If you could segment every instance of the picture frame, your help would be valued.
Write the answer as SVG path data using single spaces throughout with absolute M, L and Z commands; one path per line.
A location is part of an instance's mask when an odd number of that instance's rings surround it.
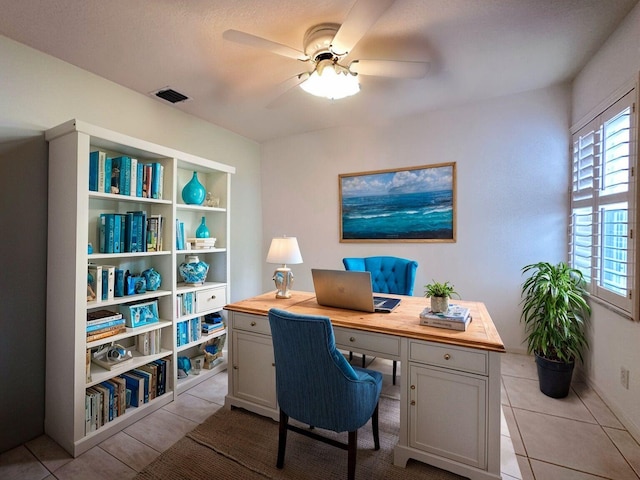
M 340 242 L 456 242 L 456 162 L 344 174 L 339 174 L 340 234 Z
M 134 328 L 159 322 L 157 300 L 152 301 L 133 304 L 126 304 L 121 306 L 121 312 L 125 320 L 126 327 Z

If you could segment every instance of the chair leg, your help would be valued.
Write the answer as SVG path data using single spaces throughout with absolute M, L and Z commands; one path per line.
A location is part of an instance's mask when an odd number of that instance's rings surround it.
M 287 435 L 288 415 L 281 410 L 280 411 L 279 433 L 278 450 L 277 461 L 276 466 L 278 469 L 282 469 L 284 465 L 284 461 Z
M 366 357 L 363 353 L 362 358 L 362 368 L 365 368 L 366 366 Z
M 348 480 L 355 480 L 356 459 L 357 453 L 357 431 L 349 431 L 348 434 Z
M 373 414 L 371 418 L 372 422 L 372 429 L 374 440 L 374 450 L 380 450 L 379 431 L 378 413 L 379 411 L 379 404 L 377 404 Z
M 351 350 L 349 353 L 349 361 L 352 361 L 353 359 L 353 353 Z
M 396 381 L 397 365 L 397 361 L 394 360 L 393 362 L 393 366 L 392 381 L 393 385 L 396 385 Z

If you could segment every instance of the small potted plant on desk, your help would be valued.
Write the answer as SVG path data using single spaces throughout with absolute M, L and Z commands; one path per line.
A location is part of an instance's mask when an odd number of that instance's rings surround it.
M 530 274 L 522 287 L 523 307 L 520 320 L 525 324 L 528 353 L 534 352 L 537 367 L 540 389 L 545 395 L 555 398 L 563 398 L 568 395 L 576 358 L 583 361 L 582 352 L 588 345 L 585 327 L 591 311 L 586 299 L 583 275 L 579 270 L 571 268 L 565 263 L 561 262 L 556 265 L 546 262 L 540 262 L 523 267 L 522 274 Z
M 431 298 L 431 309 L 433 313 L 447 312 L 451 296 L 454 295 L 460 298 L 458 293 L 455 291 L 455 287 L 448 282 L 440 283 L 434 280 L 433 282 L 424 286 L 424 296 L 427 298 Z

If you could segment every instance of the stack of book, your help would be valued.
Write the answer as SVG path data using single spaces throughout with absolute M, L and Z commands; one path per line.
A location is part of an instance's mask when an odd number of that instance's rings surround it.
M 187 240 L 191 246 L 191 248 L 198 250 L 199 249 L 213 249 L 215 246 L 216 238 L 211 237 L 209 238 L 188 238 Z
M 95 310 L 87 313 L 87 324 L 86 328 L 87 336 L 86 340 L 90 342 L 122 333 L 126 331 L 125 319 L 124 319 L 122 314 L 108 310 Z
M 425 308 L 420 315 L 420 324 L 423 325 L 441 328 L 445 328 L 454 330 L 465 331 L 467 326 L 472 319 L 468 308 L 458 305 L 449 305 L 447 312 L 434 313 L 429 307 Z
M 218 331 L 219 331 L 223 330 L 225 326 L 223 322 L 220 322 L 216 323 L 202 323 L 202 334 L 205 335 L 209 335 Z

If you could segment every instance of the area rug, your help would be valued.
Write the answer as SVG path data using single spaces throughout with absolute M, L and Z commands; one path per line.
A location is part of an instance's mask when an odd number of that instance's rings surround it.
M 135 480 L 200 480 L 269 479 L 322 480 L 347 478 L 347 452 L 292 432 L 288 435 L 284 469 L 280 470 L 275 467 L 277 452 L 278 428 L 277 422 L 241 409 L 220 409 L 157 458 L 136 476 Z M 458 480 L 464 478 L 411 459 L 405 468 L 393 466 L 393 448 L 398 441 L 399 421 L 399 400 L 381 396 L 379 414 L 380 450 L 374 451 L 370 422 L 358 431 L 358 445 L 356 478 L 365 480 Z M 346 442 L 346 434 L 323 433 Z

